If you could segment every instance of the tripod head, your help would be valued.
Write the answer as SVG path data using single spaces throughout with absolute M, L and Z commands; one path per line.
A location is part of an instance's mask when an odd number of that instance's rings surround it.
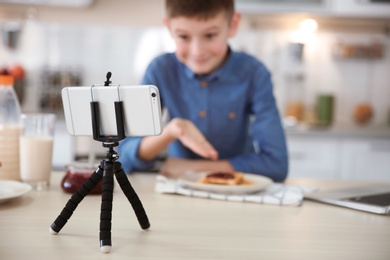
M 109 148 L 109 150 L 106 154 L 106 158 L 110 161 L 113 162 L 117 160 L 120 156 L 114 149 L 114 147 L 118 146 L 120 144 L 117 142 L 103 142 L 102 145 L 103 147 L 108 148 Z

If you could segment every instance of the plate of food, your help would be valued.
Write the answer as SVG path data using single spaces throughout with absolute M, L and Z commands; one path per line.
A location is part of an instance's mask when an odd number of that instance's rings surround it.
M 247 194 L 257 192 L 262 190 L 269 186 L 273 182 L 270 178 L 263 176 L 249 173 L 237 172 L 221 172 L 217 171 L 209 172 L 200 172 L 188 171 L 182 176 L 177 180 L 181 186 L 190 188 L 196 190 L 206 191 L 210 192 L 228 194 Z
M 17 181 L 9 180 L 1 180 L 0 183 L 0 203 L 3 203 L 7 201 L 23 195 L 30 191 L 32 189 L 31 185 Z

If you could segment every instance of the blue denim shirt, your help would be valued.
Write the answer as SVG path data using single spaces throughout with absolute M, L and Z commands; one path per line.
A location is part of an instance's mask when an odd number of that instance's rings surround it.
M 171 118 L 183 118 L 191 120 L 200 130 L 219 153 L 219 158 L 228 160 L 236 171 L 251 173 L 267 176 L 276 181 L 282 181 L 286 178 L 288 170 L 288 157 L 284 133 L 273 93 L 273 88 L 270 74 L 264 65 L 253 57 L 244 53 L 231 51 L 223 66 L 208 76 L 197 76 L 187 67 L 177 59 L 174 53 L 164 54 L 154 59 L 147 68 L 142 84 L 153 84 L 159 88 L 162 104 L 168 111 Z M 127 173 L 133 170 L 144 170 L 153 166 L 153 161 L 142 161 L 137 155 L 141 137 L 129 137 L 119 143 L 118 151 L 121 156 L 119 160 Z M 200 159 L 200 157 L 182 145 L 178 140 L 169 145 L 167 152 L 169 157 Z

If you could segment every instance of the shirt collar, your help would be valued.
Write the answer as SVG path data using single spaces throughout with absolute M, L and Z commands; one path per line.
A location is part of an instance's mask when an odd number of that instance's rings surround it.
M 179 62 L 184 71 L 185 75 L 190 79 L 194 79 L 196 78 L 208 81 L 217 80 L 221 78 L 224 74 L 228 74 L 233 62 L 234 58 L 233 59 L 234 54 L 229 45 L 228 50 L 228 56 L 223 65 L 217 70 L 206 76 L 198 76 L 190 69 L 184 64 L 178 60 L 176 56 L 175 55 L 177 62 Z

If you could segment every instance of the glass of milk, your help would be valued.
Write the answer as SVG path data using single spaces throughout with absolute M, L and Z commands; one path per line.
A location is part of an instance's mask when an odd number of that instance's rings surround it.
M 31 114 L 22 114 L 20 120 L 22 127 L 22 133 L 19 140 L 20 152 L 20 174 L 21 180 L 32 185 L 32 187 L 38 190 L 44 190 L 48 188 L 50 183 L 50 177 L 52 169 L 53 138 L 55 126 L 55 120 L 56 118 L 54 114 L 44 113 L 33 113 Z

